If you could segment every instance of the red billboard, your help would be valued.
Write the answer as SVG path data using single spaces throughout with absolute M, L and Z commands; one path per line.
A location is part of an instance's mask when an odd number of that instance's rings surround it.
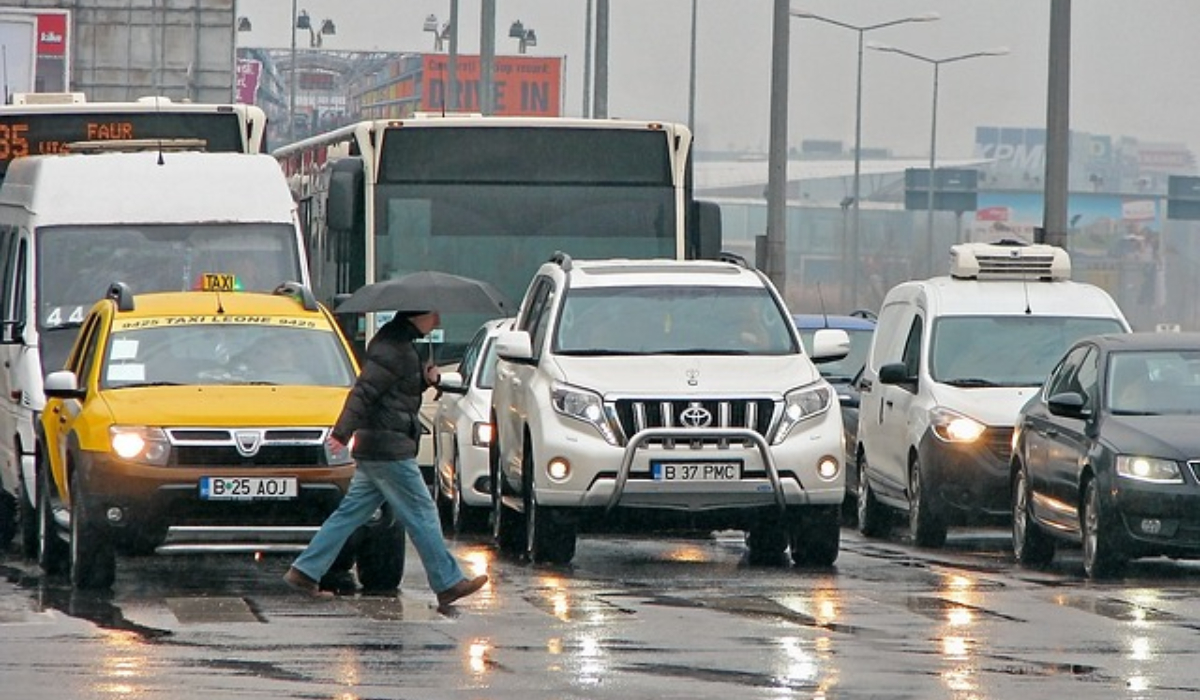
M 557 117 L 561 115 L 562 86 L 562 57 L 511 56 L 495 56 L 493 67 L 494 115 L 517 116 Z M 446 96 L 448 85 L 448 56 L 444 54 L 424 54 L 421 111 L 439 111 L 448 106 Z M 457 55 L 458 111 L 481 112 L 480 93 L 480 60 L 478 55 Z

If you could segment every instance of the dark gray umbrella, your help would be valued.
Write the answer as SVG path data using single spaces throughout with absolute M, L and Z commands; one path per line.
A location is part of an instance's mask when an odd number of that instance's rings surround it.
M 339 304 L 335 310 L 340 313 L 391 311 L 402 313 L 429 311 L 511 315 L 512 305 L 497 288 L 488 282 L 437 271 L 419 271 L 396 278 L 363 286 Z

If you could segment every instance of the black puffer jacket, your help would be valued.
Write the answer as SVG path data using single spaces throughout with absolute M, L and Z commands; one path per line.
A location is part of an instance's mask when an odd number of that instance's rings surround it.
M 381 328 L 368 345 L 364 366 L 349 394 L 332 434 L 344 444 L 354 435 L 353 455 L 357 460 L 386 461 L 412 458 L 417 455 L 420 430 L 418 413 L 427 384 L 424 377 L 423 364 L 413 344 L 414 339 L 421 337 L 419 330 L 405 317 L 396 317 Z

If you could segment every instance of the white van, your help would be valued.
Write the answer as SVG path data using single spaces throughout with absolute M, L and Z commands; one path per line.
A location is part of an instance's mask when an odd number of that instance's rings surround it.
M 1054 363 L 1076 339 L 1097 333 L 1128 332 L 1131 328 L 1114 300 L 1098 286 L 1070 281 L 1070 258 L 1062 248 L 1001 240 L 998 244 L 971 243 L 952 246 L 950 276 L 900 283 L 886 294 L 860 384 L 861 400 L 858 428 L 858 528 L 866 536 L 883 536 L 889 531 L 891 508 L 907 513 L 912 538 L 918 546 L 941 547 L 949 525 L 1002 519 L 1011 516 L 1009 465 L 1011 434 L 1020 408 L 1038 389 Z
M 91 307 L 114 281 L 123 281 L 137 292 L 189 290 L 204 272 L 234 273 L 245 291 L 270 291 L 286 280 L 308 284 L 307 258 L 294 202 L 279 164 L 269 155 L 157 150 L 33 156 L 12 161 L 0 191 L 0 258 L 3 277 L 0 300 L 0 462 L 0 544 L 7 545 L 15 534 L 16 515 L 33 513 L 35 486 L 36 416 L 44 406 L 42 379 L 48 372 L 62 368 L 78 327 Z M 36 523 L 32 517 L 20 517 L 27 554 L 35 548 Z

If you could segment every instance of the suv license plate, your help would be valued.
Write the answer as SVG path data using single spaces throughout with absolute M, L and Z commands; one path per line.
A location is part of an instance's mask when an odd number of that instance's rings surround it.
M 199 495 L 202 500 L 264 500 L 295 499 L 298 494 L 298 483 L 296 477 L 202 477 L 199 481 Z
M 652 479 L 660 481 L 732 481 L 741 479 L 741 462 L 668 462 L 656 461 L 651 463 Z

